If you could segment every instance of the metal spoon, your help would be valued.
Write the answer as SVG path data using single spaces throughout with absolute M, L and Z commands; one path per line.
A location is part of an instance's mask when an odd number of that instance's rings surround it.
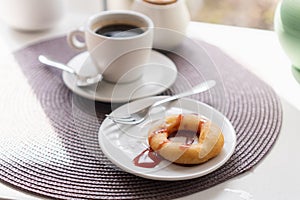
M 95 75 L 97 76 L 84 76 L 80 75 L 72 68 L 62 63 L 61 63 L 51 60 L 45 56 L 44 55 L 40 55 L 38 58 L 38 60 L 42 63 L 47 65 L 48 66 L 54 67 L 65 71 L 70 73 L 76 76 L 77 80 L 76 82 L 77 86 L 82 87 L 92 85 L 99 82 L 103 79 L 103 76 L 100 74 Z

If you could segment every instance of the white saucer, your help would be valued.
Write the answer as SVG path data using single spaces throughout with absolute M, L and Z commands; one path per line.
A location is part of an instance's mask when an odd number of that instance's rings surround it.
M 99 130 L 98 136 L 100 146 L 105 155 L 117 166 L 125 171 L 145 178 L 157 180 L 166 180 L 170 181 L 177 180 L 183 180 L 190 179 L 202 176 L 212 172 L 222 166 L 230 158 L 234 151 L 236 144 L 236 134 L 234 129 L 230 122 L 223 114 L 211 107 L 201 102 L 189 99 L 183 99 L 170 103 L 166 109 L 156 108 L 151 114 L 146 121 L 141 124 L 133 126 L 116 124 L 107 118 L 104 120 Z M 147 140 L 148 131 L 151 126 L 151 121 L 157 121 L 157 119 L 164 119 L 165 116 L 171 114 L 178 114 L 181 113 L 195 113 L 203 116 L 209 119 L 220 127 L 224 135 L 225 142 L 221 153 L 216 157 L 203 164 L 191 166 L 182 166 L 170 163 L 169 161 L 164 160 L 155 167 L 153 168 L 144 168 L 137 166 L 133 163 L 133 159 L 142 152 L 149 147 Z M 124 105 L 113 111 L 112 115 L 118 115 L 134 111 L 165 97 L 157 96 L 138 100 Z
M 177 69 L 175 65 L 169 58 L 162 54 L 156 51 L 152 51 L 149 62 L 148 64 L 144 65 L 144 73 L 142 77 L 136 81 L 124 84 L 115 84 L 104 81 L 100 82 L 97 86 L 81 87 L 77 87 L 75 83 L 75 76 L 66 72 L 63 72 L 63 80 L 66 86 L 75 93 L 83 97 L 93 100 L 105 102 L 111 102 L 115 103 L 128 102 L 137 99 L 162 93 L 164 91 L 170 87 L 175 81 L 177 76 Z M 76 56 L 67 63 L 76 70 L 83 75 L 92 75 L 97 73 L 97 71 L 89 56 L 88 52 L 84 52 Z

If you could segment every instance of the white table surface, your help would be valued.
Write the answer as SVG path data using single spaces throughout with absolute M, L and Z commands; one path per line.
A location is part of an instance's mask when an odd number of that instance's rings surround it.
M 293 77 L 290 66 L 290 62 L 280 47 L 276 35 L 273 31 L 265 31 L 261 30 L 209 24 L 205 23 L 191 22 L 188 28 L 188 36 L 191 37 L 201 39 L 218 47 L 223 50 L 238 62 L 242 64 L 270 85 L 278 94 L 282 100 L 283 112 L 283 123 L 280 135 L 274 146 L 264 160 L 261 161 L 256 167 L 245 173 L 223 183 L 201 192 L 187 196 L 181 199 L 232 200 L 253 200 L 270 199 L 274 200 L 289 199 L 298 199 L 300 195 L 300 162 L 298 154 L 300 150 L 299 118 L 300 114 L 300 86 Z M 82 24 L 90 14 L 99 11 L 98 3 L 90 1 L 88 5 L 85 0 L 76 0 L 77 4 L 73 4 L 69 8 L 64 18 L 60 24 L 51 30 L 35 33 L 26 33 L 13 30 L 0 21 L 0 39 L 4 42 L 7 47 L 8 51 L 12 51 L 32 42 L 51 37 L 64 34 Z M 16 190 L 0 182 L 0 198 L 23 199 L 27 199 L 31 200 L 40 198 L 24 192 Z

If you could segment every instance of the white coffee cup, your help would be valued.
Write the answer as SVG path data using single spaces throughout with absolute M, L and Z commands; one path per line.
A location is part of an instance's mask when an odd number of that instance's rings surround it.
M 103 76 L 104 80 L 115 83 L 122 83 L 131 82 L 140 78 L 143 74 L 143 66 L 147 63 L 151 53 L 153 38 L 153 24 L 150 18 L 140 13 L 131 11 L 111 10 L 113 11 L 105 11 L 90 17 L 84 27 L 73 31 L 68 34 L 68 44 L 74 48 L 81 50 L 87 50 L 90 54 L 92 60 L 99 71 Z M 123 34 L 129 32 L 120 32 L 118 25 L 130 25 L 139 28 L 135 30 L 141 31 L 141 33 L 128 36 L 120 36 Z M 112 30 L 119 32 L 114 36 L 109 36 L 102 33 L 96 33 L 96 31 L 105 32 L 105 28 L 112 25 L 116 26 Z M 84 41 L 78 40 L 78 37 L 82 37 Z

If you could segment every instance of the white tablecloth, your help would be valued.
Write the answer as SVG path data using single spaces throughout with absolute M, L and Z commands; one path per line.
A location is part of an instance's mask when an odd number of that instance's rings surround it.
M 281 133 L 275 145 L 265 159 L 249 172 L 206 190 L 183 198 L 182 199 L 246 200 L 273 199 L 273 200 L 286 199 L 297 199 L 300 195 L 300 191 L 298 188 L 300 184 L 300 163 L 298 153 L 300 149 L 299 143 L 300 139 L 298 119 L 300 115 L 300 86 L 293 77 L 290 66 L 290 62 L 280 47 L 276 35 L 273 31 L 267 31 L 252 29 L 193 22 L 191 22 L 187 33 L 189 37 L 201 39 L 222 49 L 232 57 L 273 87 L 280 97 L 282 101 L 283 111 L 283 123 Z M 35 98 L 22 73 L 14 61 L 13 57 L 8 53 L 31 42 L 57 35 L 65 34 L 70 30 L 75 28 L 82 24 L 89 15 L 98 11 L 98 8 L 89 6 L 89 9 L 84 10 L 85 2 L 76 1 L 78 5 L 73 5 L 74 9 L 68 12 L 62 22 L 56 27 L 48 31 L 33 33 L 23 33 L 12 30 L 0 21 L 0 73 L 1 77 L 0 81 L 1 85 L 0 90 L 0 134 L 4 134 L 10 132 L 18 133 L 16 132 L 26 126 L 19 123 L 16 117 L 14 122 L 10 120 L 13 116 L 17 116 L 18 111 L 18 106 L 23 106 L 21 102 L 26 102 L 28 106 L 36 111 L 32 123 L 36 120 L 44 126 L 50 126 L 38 102 Z M 0 197 L 4 198 L 21 199 L 40 199 L 40 198 L 15 189 L 0 182 Z M 31 126 L 35 131 L 39 131 L 44 128 L 40 126 Z M 13 99 L 5 98 L 8 91 L 14 95 L 7 95 Z M 25 94 L 26 100 L 22 99 Z

